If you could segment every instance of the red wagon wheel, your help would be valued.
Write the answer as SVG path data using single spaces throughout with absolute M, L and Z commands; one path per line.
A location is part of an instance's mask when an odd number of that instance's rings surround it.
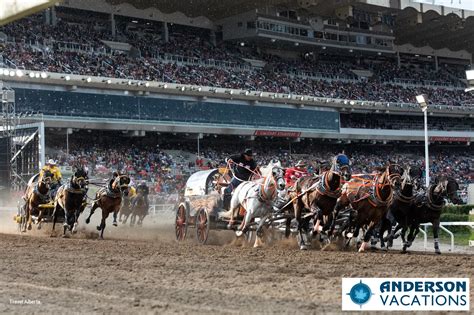
M 180 204 L 176 212 L 175 226 L 175 230 L 176 240 L 179 241 L 184 241 L 186 237 L 187 233 L 188 223 L 188 219 L 187 210 L 184 204 Z
M 203 208 L 201 208 L 198 212 L 196 216 L 196 237 L 199 244 L 205 244 L 207 240 L 209 235 L 210 223 L 209 213 Z

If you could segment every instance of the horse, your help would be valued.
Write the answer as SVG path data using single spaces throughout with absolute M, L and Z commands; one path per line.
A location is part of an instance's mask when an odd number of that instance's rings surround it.
M 132 212 L 130 220 L 130 226 L 132 226 L 136 223 L 136 219 L 138 216 L 138 220 L 137 225 L 141 226 L 143 223 L 143 221 L 148 212 L 148 207 L 146 201 L 146 197 L 142 191 L 138 189 L 137 194 L 135 197 L 133 197 L 131 209 L 132 209 Z
M 130 178 L 126 175 L 122 175 L 118 174 L 115 178 L 110 180 L 109 185 L 98 190 L 94 201 L 91 208 L 89 216 L 86 220 L 86 224 L 89 224 L 91 216 L 92 216 L 97 208 L 102 208 L 102 215 L 101 222 L 97 229 L 100 233 L 99 235 L 100 239 L 103 239 L 103 235 L 106 225 L 106 220 L 110 213 L 113 213 L 113 225 L 117 226 L 116 220 L 123 196 L 128 193 L 128 186 L 130 183 Z
M 304 235 L 308 233 L 310 219 L 314 217 L 315 221 L 313 232 L 318 233 L 321 220 L 323 220 L 324 226 L 321 231 L 326 231 L 330 226 L 330 217 L 334 209 L 337 200 L 341 194 L 342 182 L 350 180 L 351 176 L 349 165 L 340 165 L 334 160 L 329 170 L 325 171 L 319 176 L 305 176 L 297 180 L 294 191 L 289 194 L 292 201 L 294 214 L 298 225 L 299 241 L 300 249 L 305 250 L 307 246 L 304 240 Z M 302 219 L 302 214 L 304 208 L 310 210 L 310 215 Z M 288 232 L 291 218 L 287 219 L 287 230 Z
M 53 174 L 47 170 L 39 174 L 37 183 L 34 182 L 34 177 L 30 181 L 25 194 L 24 198 L 26 203 L 25 208 L 27 226 L 24 227 L 23 231 L 30 230 L 32 229 L 32 215 L 38 211 L 38 216 L 37 220 L 38 224 L 37 229 L 40 230 L 42 221 L 43 210 L 40 205 L 48 203 L 50 200 L 49 192 L 50 192 Z
M 420 168 L 415 166 L 416 167 L 410 167 L 404 171 L 401 180 L 401 186 L 394 190 L 393 196 L 388 206 L 388 210 L 386 215 L 382 220 L 380 225 L 379 236 L 382 248 L 388 249 L 392 247 L 396 232 L 402 228 L 407 228 L 408 224 L 407 218 L 408 216 L 408 212 L 415 197 L 415 192 L 419 189 L 422 172 Z M 388 231 L 388 236 L 384 238 L 385 231 Z M 385 247 L 385 240 L 387 240 L 387 247 Z
M 128 196 L 124 196 L 122 199 L 122 200 L 119 213 L 119 222 L 122 222 L 122 224 L 126 224 L 128 219 L 132 213 L 131 198 Z
M 389 176 L 389 167 L 387 166 L 384 171 L 380 170 L 376 173 L 372 175 L 359 177 L 353 176 L 353 179 L 343 186 L 341 194 L 336 203 L 333 214 L 335 219 L 331 228 L 331 234 L 334 234 L 334 224 L 339 215 L 339 211 L 350 205 L 355 212 L 355 216 L 353 220 L 350 219 L 348 226 L 344 229 L 349 240 L 353 237 L 357 237 L 359 233 L 360 228 L 367 226 L 364 234 L 363 241 L 359 249 L 359 253 L 365 250 L 375 227 L 386 213 L 388 203 L 392 196 L 392 183 Z M 349 237 L 348 230 L 353 227 L 354 232 L 352 237 Z
M 88 186 L 88 173 L 82 168 L 78 168 L 72 176 L 69 182 L 60 186 L 56 194 L 54 202 L 53 218 L 52 237 L 59 212 L 60 211 L 64 211 L 63 237 L 66 237 L 66 231 L 68 230 L 74 234 L 77 232 L 78 219 L 85 207 L 84 196 L 87 196 Z
M 459 190 L 459 185 L 453 177 L 441 176 L 435 178 L 435 183 L 429 186 L 427 190 L 423 193 L 417 194 L 414 201 L 413 201 L 409 210 L 408 220 L 409 224 L 409 234 L 407 240 L 403 245 L 402 252 L 407 253 L 407 248 L 411 246 L 419 231 L 419 227 L 421 223 L 431 223 L 433 228 L 434 246 L 436 254 L 441 254 L 439 247 L 439 236 L 440 218 L 442 209 L 445 204 L 444 198 L 447 198 L 456 205 L 462 203 L 456 192 Z M 406 229 L 403 229 L 402 235 L 406 234 Z
M 230 216 L 229 227 L 232 227 L 232 223 L 234 218 L 242 207 L 246 211 L 242 222 L 236 232 L 236 236 L 240 237 L 247 232 L 251 223 L 256 217 L 261 218 L 256 230 L 257 235 L 254 247 L 258 247 L 262 244 L 261 239 L 265 222 L 272 215 L 273 203 L 277 196 L 277 190 L 283 190 L 285 186 L 284 174 L 283 170 L 279 164 L 270 163 L 267 169 L 271 171 L 262 170 L 262 174 L 269 174 L 258 180 L 242 182 L 234 191 L 230 203 Z

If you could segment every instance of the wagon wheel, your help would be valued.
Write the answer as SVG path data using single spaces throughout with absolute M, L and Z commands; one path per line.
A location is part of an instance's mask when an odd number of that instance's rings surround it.
M 208 211 L 205 210 L 207 209 L 201 208 L 198 212 L 196 216 L 196 233 L 197 241 L 201 244 L 205 244 L 207 240 L 209 235 L 210 223 L 210 219 Z
M 184 241 L 186 237 L 187 233 L 188 223 L 188 215 L 187 210 L 184 204 L 180 204 L 176 212 L 175 226 L 175 230 L 176 240 L 179 241 Z

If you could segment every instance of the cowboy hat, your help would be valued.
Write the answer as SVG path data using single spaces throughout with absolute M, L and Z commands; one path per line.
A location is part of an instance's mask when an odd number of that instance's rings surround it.
M 53 159 L 49 159 L 47 162 L 48 165 L 56 165 L 56 163 Z
M 245 148 L 244 155 L 250 156 L 253 156 L 253 153 L 251 149 L 247 148 L 246 150 Z

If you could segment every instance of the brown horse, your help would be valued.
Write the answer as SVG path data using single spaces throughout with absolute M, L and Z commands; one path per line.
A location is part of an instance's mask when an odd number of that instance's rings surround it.
M 66 231 L 68 230 L 73 233 L 77 232 L 78 219 L 80 214 L 82 213 L 86 205 L 84 198 L 87 194 L 88 188 L 88 174 L 84 169 L 80 168 L 75 171 L 75 172 L 68 183 L 60 186 L 56 195 L 54 205 L 52 234 L 54 230 L 60 210 L 64 212 L 63 237 L 66 237 Z
M 319 177 L 309 176 L 303 177 L 296 182 L 295 191 L 290 193 L 290 197 L 293 201 L 294 214 L 298 224 L 299 240 L 300 249 L 307 249 L 304 235 L 308 232 L 310 219 L 315 218 L 314 232 L 318 233 L 321 220 L 324 224 L 323 231 L 329 230 L 331 220 L 329 220 L 337 201 L 341 194 L 341 187 L 344 180 L 350 180 L 351 175 L 349 165 L 339 165 L 334 161 L 330 169 L 324 172 Z M 302 213 L 304 209 L 310 210 L 310 214 L 302 220 Z M 291 221 L 287 220 L 287 226 Z
M 116 178 L 112 178 L 107 186 L 102 188 L 97 191 L 96 196 L 91 209 L 90 214 L 86 220 L 86 224 L 90 224 L 90 219 L 94 212 L 98 208 L 102 208 L 102 215 L 101 222 L 97 229 L 100 232 L 99 237 L 103 240 L 103 235 L 106 225 L 106 220 L 110 213 L 114 214 L 113 215 L 113 225 L 117 227 L 117 215 L 120 208 L 123 196 L 128 193 L 128 186 L 130 183 L 130 179 L 127 175 L 123 175 L 117 174 Z
M 349 225 L 345 230 L 348 237 L 349 235 L 348 231 L 352 228 L 354 237 L 358 236 L 360 228 L 366 227 L 362 244 L 359 249 L 359 252 L 364 251 L 369 241 L 375 227 L 386 213 L 388 204 L 392 196 L 392 183 L 390 180 L 390 171 L 388 166 L 384 171 L 380 170 L 374 175 L 353 176 L 353 179 L 343 186 L 341 197 L 337 200 L 334 210 L 334 217 L 338 219 L 339 211 L 350 205 L 356 213 L 354 219 L 350 221 Z
M 138 191 L 136 196 L 133 198 L 132 203 L 132 212 L 130 220 L 130 226 L 133 226 L 136 222 L 140 227 L 143 223 L 143 221 L 145 217 L 148 213 L 148 207 L 146 201 L 146 197 L 143 192 L 139 191 Z M 136 220 L 138 216 L 138 223 Z
M 131 200 L 132 199 L 128 196 L 124 196 L 122 199 L 119 215 L 119 222 L 122 222 L 122 224 L 126 224 L 128 219 L 132 213 Z
M 26 203 L 25 208 L 27 226 L 24 227 L 23 231 L 30 230 L 32 229 L 32 216 L 38 212 L 37 224 L 38 224 L 37 228 L 41 230 L 41 226 L 43 214 L 43 208 L 39 206 L 50 202 L 50 198 L 49 194 L 53 175 L 50 171 L 43 171 L 38 177 L 38 182 L 31 182 L 28 186 L 24 198 Z

